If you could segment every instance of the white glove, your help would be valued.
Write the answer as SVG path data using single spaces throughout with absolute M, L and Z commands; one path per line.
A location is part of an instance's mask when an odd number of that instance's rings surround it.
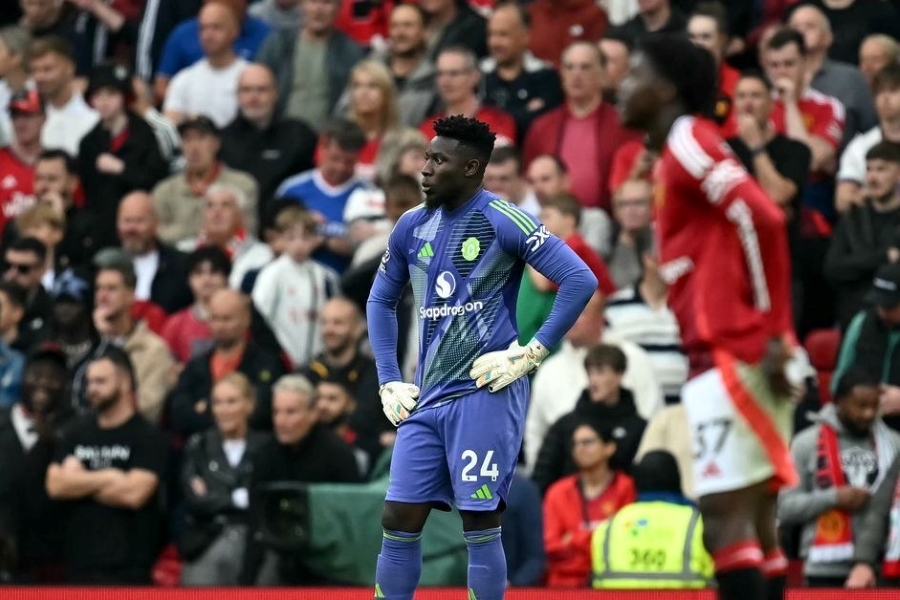
M 397 381 L 395 382 L 388 382 L 380 387 L 379 392 L 382 401 L 383 411 L 386 416 L 394 426 L 398 426 L 400 422 L 408 418 L 416 406 L 420 391 L 418 387 L 414 385 Z
M 549 354 L 549 350 L 536 340 L 533 340 L 523 347 L 514 341 L 507 350 L 491 352 L 478 357 L 474 362 L 470 372 L 470 377 L 475 380 L 478 388 L 487 385 L 490 392 L 495 392 L 506 387 L 516 380 L 534 371 L 545 357 Z
M 806 382 L 808 378 L 815 378 L 817 374 L 816 370 L 811 364 L 809 357 L 805 349 L 801 346 L 793 347 L 793 354 L 790 360 L 788 360 L 785 366 L 785 377 L 795 391 L 794 395 L 797 400 L 801 399 L 806 393 Z

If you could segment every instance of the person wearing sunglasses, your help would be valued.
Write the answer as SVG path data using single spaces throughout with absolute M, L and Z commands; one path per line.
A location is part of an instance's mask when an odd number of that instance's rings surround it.
M 14 242 L 5 250 L 3 268 L 3 280 L 15 282 L 26 291 L 25 313 L 19 325 L 18 345 L 27 353 L 48 336 L 53 313 L 52 299 L 42 285 L 42 280 L 46 267 L 47 247 L 40 241 L 31 237 L 23 237 Z

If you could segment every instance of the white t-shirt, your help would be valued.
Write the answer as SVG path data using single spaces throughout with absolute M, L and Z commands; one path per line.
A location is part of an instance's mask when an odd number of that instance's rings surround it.
M 230 65 L 222 69 L 214 69 L 205 58 L 175 75 L 168 88 L 164 104 L 164 112 L 176 111 L 184 115 L 206 115 L 220 128 L 225 127 L 234 119 L 238 111 L 237 90 L 239 76 L 248 63 L 244 59 L 238 58 Z
M 847 146 L 841 155 L 836 180 L 854 182 L 861 185 L 865 182 L 866 170 L 865 156 L 871 148 L 882 141 L 882 132 L 879 125 L 864 133 L 857 134 Z
M 133 263 L 137 280 L 135 292 L 135 297 L 139 300 L 148 300 L 151 295 L 152 284 L 159 267 L 159 254 L 156 250 L 141 256 L 133 257 Z
M 99 120 L 99 114 L 88 106 L 80 94 L 75 94 L 65 106 L 57 108 L 48 103 L 46 107 L 47 118 L 41 133 L 41 141 L 44 149 L 61 149 L 66 151 L 74 157 L 78 155 L 80 141 L 86 134 L 92 130 Z

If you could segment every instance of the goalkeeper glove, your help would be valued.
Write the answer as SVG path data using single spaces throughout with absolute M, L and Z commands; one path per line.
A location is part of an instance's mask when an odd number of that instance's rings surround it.
M 394 426 L 398 426 L 401 422 L 409 417 L 417 405 L 417 401 L 420 391 L 417 386 L 397 381 L 399 382 L 389 382 L 383 385 L 379 389 L 379 394 L 381 398 L 384 413 L 388 419 Z
M 470 377 L 475 380 L 478 388 L 487 385 L 490 392 L 495 392 L 506 387 L 516 380 L 534 371 L 549 352 L 541 343 L 534 339 L 525 346 L 520 346 L 517 342 L 513 342 L 507 350 L 491 352 L 478 357 L 474 362 L 470 372 Z

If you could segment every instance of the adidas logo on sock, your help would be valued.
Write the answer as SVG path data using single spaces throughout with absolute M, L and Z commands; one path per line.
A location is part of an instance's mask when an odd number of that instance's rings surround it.
M 487 485 L 485 483 L 474 493 L 469 498 L 480 500 L 491 500 L 493 497 Z

